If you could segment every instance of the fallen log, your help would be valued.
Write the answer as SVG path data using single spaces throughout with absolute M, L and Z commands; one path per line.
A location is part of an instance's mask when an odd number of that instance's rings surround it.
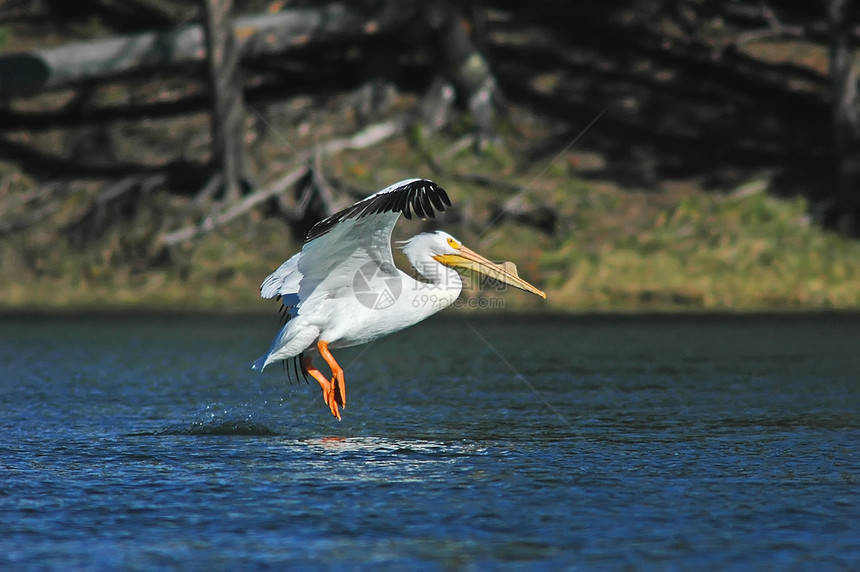
M 96 81 L 103 81 L 149 70 L 175 68 L 191 64 L 203 64 L 206 48 L 203 28 L 196 23 L 167 30 L 67 44 L 59 47 L 34 49 L 27 52 L 0 56 L 0 96 L 26 95 Z M 419 2 L 412 0 L 384 2 L 376 11 L 364 11 L 343 3 L 334 3 L 318 8 L 295 8 L 272 14 L 262 14 L 234 18 L 234 31 L 240 57 L 245 60 L 285 53 L 293 50 L 335 41 L 349 41 L 389 31 L 405 24 L 419 13 Z
M 161 245 L 171 246 L 188 240 L 211 231 L 237 218 L 259 204 L 285 190 L 301 178 L 307 171 L 307 166 L 300 166 L 271 186 L 247 196 L 223 212 L 209 216 L 198 225 L 187 227 L 167 233 L 161 237 Z
M 371 125 L 349 137 L 335 139 L 319 145 L 314 151 L 299 153 L 293 164 L 294 166 L 288 173 L 273 184 L 250 194 L 226 208 L 223 212 L 208 216 L 201 223 L 165 233 L 159 239 L 156 248 L 173 246 L 205 234 L 222 226 L 245 214 L 260 204 L 283 193 L 291 186 L 299 181 L 309 170 L 320 169 L 319 163 L 321 158 L 337 154 L 348 149 L 362 149 L 376 145 L 402 132 L 406 124 L 406 116 L 389 121 Z M 329 211 L 337 210 L 333 207 L 337 201 L 332 195 L 323 197 Z M 310 162 L 316 156 L 316 165 Z

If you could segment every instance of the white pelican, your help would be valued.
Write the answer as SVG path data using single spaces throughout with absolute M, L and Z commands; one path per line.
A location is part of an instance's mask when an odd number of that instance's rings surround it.
M 410 208 L 420 218 L 431 217 L 451 204 L 445 190 L 428 180 L 410 179 L 392 185 L 321 221 L 310 230 L 301 251 L 290 258 L 261 283 L 262 298 L 279 298 L 283 304 L 285 323 L 274 339 L 267 353 L 254 362 L 253 369 L 260 371 L 273 362 L 293 359 L 293 368 L 315 378 L 321 386 L 324 401 L 337 419 L 341 419 L 339 408 L 346 405 L 344 373 L 329 349 L 363 344 L 413 325 L 452 304 L 462 292 L 462 280 L 455 268 L 465 268 L 545 298 L 545 293 L 518 277 L 515 270 L 495 264 L 467 248 L 449 234 L 439 231 L 419 234 L 402 244 L 403 252 L 422 279 L 416 280 L 395 267 L 391 247 L 391 232 L 400 215 L 411 218 Z M 330 381 L 314 365 L 311 358 L 320 355 L 332 369 Z

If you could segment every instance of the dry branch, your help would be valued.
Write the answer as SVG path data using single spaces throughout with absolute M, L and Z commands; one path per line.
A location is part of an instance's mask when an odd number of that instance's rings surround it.
M 156 186 L 163 185 L 168 179 L 168 174 L 161 172 L 131 174 L 105 187 L 85 206 L 78 212 L 66 226 L 66 230 L 81 232 L 85 235 L 92 235 L 99 232 L 104 226 L 109 217 L 109 210 L 112 206 L 125 201 L 133 201 Z
M 23 192 L 19 192 L 10 196 L 0 203 L 0 212 L 4 215 L 12 211 L 17 208 L 36 202 L 49 199 L 61 189 L 65 187 L 61 181 L 51 181 L 51 182 L 38 186 Z
M 232 221 L 269 199 L 282 194 L 311 171 L 311 160 L 317 156 L 317 163 L 324 157 L 334 155 L 346 149 L 363 149 L 380 143 L 401 132 L 406 124 L 406 117 L 404 116 L 393 120 L 371 125 L 349 137 L 331 140 L 318 146 L 315 151 L 302 153 L 293 163 L 294 168 L 272 185 L 248 195 L 219 214 L 209 216 L 200 224 L 172 231 L 163 235 L 160 240 L 161 245 L 172 246 L 197 237 Z M 334 197 L 322 197 L 329 208 L 336 202 Z
M 161 239 L 161 243 L 166 246 L 172 246 L 211 231 L 232 221 L 268 199 L 277 195 L 288 188 L 306 174 L 307 167 L 301 166 L 280 179 L 277 183 L 247 196 L 220 214 L 210 216 L 198 225 L 188 227 L 167 233 Z
M 52 199 L 59 191 L 66 189 L 64 184 L 54 181 L 33 189 L 27 192 L 9 198 L 0 205 L 0 212 L 3 216 L 0 220 L 0 236 L 12 233 L 38 224 L 60 210 L 63 205 L 61 201 Z M 9 213 L 19 209 L 17 216 L 10 216 Z M 20 207 L 28 206 L 25 212 L 20 212 Z

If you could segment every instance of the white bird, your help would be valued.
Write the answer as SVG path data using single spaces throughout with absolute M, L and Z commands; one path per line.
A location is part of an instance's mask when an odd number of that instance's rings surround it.
M 253 369 L 260 371 L 273 362 L 293 359 L 294 370 L 313 376 L 320 384 L 324 400 L 336 418 L 341 419 L 339 408 L 346 405 L 344 373 L 329 349 L 364 344 L 417 323 L 452 304 L 461 293 L 463 282 L 456 268 L 464 268 L 545 298 L 545 293 L 519 278 L 511 266 L 500 266 L 475 253 L 445 232 L 422 233 L 403 243 L 402 250 L 420 277 L 416 280 L 395 267 L 391 246 L 391 232 L 400 215 L 411 218 L 410 208 L 420 218 L 435 218 L 435 211 L 443 212 L 451 203 L 445 190 L 429 180 L 409 179 L 392 185 L 317 223 L 310 231 L 300 252 L 291 257 L 261 283 L 261 297 L 281 299 L 286 321 L 266 353 L 254 363 Z M 320 355 L 331 368 L 331 380 L 314 366 L 312 358 Z

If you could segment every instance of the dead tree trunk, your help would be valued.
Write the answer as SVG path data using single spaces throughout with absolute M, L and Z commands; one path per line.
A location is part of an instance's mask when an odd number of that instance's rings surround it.
M 477 129 L 479 146 L 493 135 L 494 105 L 501 104 L 501 96 L 497 83 L 485 58 L 476 48 L 470 37 L 468 30 L 469 24 L 457 8 L 457 4 L 443 0 L 439 0 L 430 4 L 427 9 L 427 20 L 436 37 L 435 42 L 438 47 L 441 64 L 445 74 L 455 86 L 460 99 L 468 108 Z
M 857 81 L 856 72 L 852 64 L 851 27 L 848 15 L 852 0 L 829 0 L 828 15 L 831 30 L 830 57 L 831 90 L 832 98 L 832 120 L 835 190 L 836 190 L 835 223 L 842 230 L 848 232 L 857 232 L 859 199 L 857 186 L 860 182 L 860 121 L 857 110 Z
M 212 163 L 223 174 L 223 197 L 227 203 L 235 202 L 240 196 L 241 183 L 246 168 L 243 144 L 243 97 L 242 85 L 239 75 L 239 55 L 236 45 L 231 18 L 232 0 L 203 0 L 204 26 L 207 51 L 207 61 L 210 91 L 212 99 L 211 110 Z

